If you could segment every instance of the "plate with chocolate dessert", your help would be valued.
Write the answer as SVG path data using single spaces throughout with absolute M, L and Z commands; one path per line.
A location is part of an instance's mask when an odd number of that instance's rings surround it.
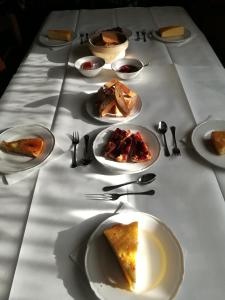
M 142 106 L 142 102 L 138 94 L 133 91 L 117 79 L 113 79 L 107 82 L 99 89 L 97 93 L 93 95 L 87 100 L 86 105 L 86 109 L 89 115 L 95 119 L 101 122 L 114 124 L 119 123 L 126 122 L 133 119 L 139 115 L 141 111 Z
M 121 124 L 117 125 L 113 125 L 100 132 L 95 139 L 93 146 L 93 152 L 96 159 L 99 163 L 113 171 L 117 171 L 121 173 L 135 173 L 140 172 L 146 169 L 156 162 L 159 156 L 160 152 L 160 144 L 157 137 L 154 132 L 144 127 L 130 124 Z

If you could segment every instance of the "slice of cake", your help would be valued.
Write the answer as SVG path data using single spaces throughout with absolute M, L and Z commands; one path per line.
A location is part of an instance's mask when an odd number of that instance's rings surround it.
M 49 29 L 47 32 L 48 38 L 54 40 L 59 40 L 66 41 L 68 42 L 72 40 L 72 31 L 70 30 L 62 30 L 58 29 L 52 30 L 54 29 Z
M 217 153 L 217 154 L 221 155 L 225 154 L 225 131 L 213 131 L 211 134 L 211 142 L 214 148 L 214 149 Z
M 138 244 L 138 222 L 133 222 L 127 225 L 123 224 L 118 224 L 114 225 L 110 228 L 104 230 L 104 234 L 112 248 L 118 260 L 124 274 L 129 284 L 130 289 L 132 290 L 135 288 L 136 278 L 136 260 Z
M 148 146 L 144 141 L 142 136 L 140 132 L 135 132 L 137 133 L 132 134 L 132 151 L 130 156 L 132 162 L 143 162 L 151 159 L 151 154 L 149 150 Z
M 165 38 L 176 37 L 183 36 L 184 34 L 184 27 L 182 26 L 166 26 L 168 27 L 163 27 L 159 28 L 159 33 L 161 37 Z
M 124 141 L 129 137 L 131 133 L 130 130 L 123 130 L 119 128 L 116 128 L 110 135 L 110 136 L 104 148 L 104 152 L 103 155 L 108 158 L 118 161 L 127 161 L 128 156 L 129 155 L 125 153 L 125 146 L 126 144 L 128 148 L 128 143 Z M 130 144 L 131 146 L 131 142 L 130 140 Z
M 122 117 L 120 116 L 126 117 L 130 115 L 137 102 L 137 94 L 121 82 L 116 79 L 112 79 L 104 84 L 104 86 L 99 89 L 97 93 L 97 98 L 96 105 L 100 118 L 108 115 L 116 117 Z
M 8 142 L 4 141 L 0 142 L 0 149 L 5 152 L 12 154 L 18 154 L 35 158 L 36 157 L 37 157 L 41 154 L 43 150 L 44 142 L 42 138 L 28 138 L 26 139 L 22 139 L 14 141 Z
M 116 45 L 120 44 L 120 41 L 117 33 L 112 31 L 105 31 L 100 35 L 102 35 L 102 39 L 106 45 Z

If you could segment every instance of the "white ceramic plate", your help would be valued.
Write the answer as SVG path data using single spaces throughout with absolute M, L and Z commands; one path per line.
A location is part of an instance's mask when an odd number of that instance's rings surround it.
M 100 132 L 95 139 L 93 145 L 93 152 L 95 157 L 98 161 L 100 163 L 104 166 L 110 170 L 117 172 L 124 173 L 135 173 L 143 171 L 149 167 L 158 159 L 160 151 L 160 144 L 156 135 L 151 131 L 144 127 L 130 124 L 120 124 L 118 125 L 113 125 Z M 133 162 L 125 163 L 118 162 L 105 158 L 102 154 L 102 152 L 110 135 L 112 131 L 116 129 L 117 127 L 121 129 L 126 130 L 130 129 L 133 133 L 139 131 L 142 135 L 144 140 L 148 146 L 152 155 L 152 157 L 149 161 L 137 163 L 131 163 Z
M 35 167 L 39 165 L 47 159 L 51 153 L 53 149 L 55 144 L 55 140 L 54 136 L 51 131 L 44 127 L 40 125 L 31 125 L 29 126 L 19 126 L 11 128 L 6 130 L 0 134 L 0 141 L 2 140 L 7 141 L 11 141 L 26 138 L 32 138 L 39 137 L 43 138 L 44 142 L 45 142 L 44 146 L 44 150 L 40 156 L 36 158 L 32 158 L 20 155 L 6 153 L 0 150 L 0 173 L 4 174 L 8 174 L 21 171 L 27 170 Z
M 49 39 L 47 35 L 47 34 L 42 33 L 41 35 L 40 33 L 39 39 L 40 43 L 45 46 L 49 47 L 53 47 L 64 46 L 71 44 L 76 37 L 75 33 L 73 31 L 72 36 L 72 40 L 70 41 L 65 41 Z
M 225 168 L 225 156 L 223 155 L 217 155 L 210 142 L 211 131 L 225 131 L 225 121 L 223 120 L 209 120 L 199 125 L 193 130 L 191 138 L 193 146 L 200 156 L 201 156 L 209 162 L 215 165 L 220 167 Z
M 165 38 L 161 37 L 158 31 L 153 31 L 149 33 L 150 37 L 152 36 L 156 39 L 163 42 L 170 43 L 178 43 L 186 40 L 191 37 L 191 32 L 186 28 L 184 28 L 184 35 L 179 37 L 171 37 Z
M 177 239 L 169 228 L 158 219 L 153 216 L 140 212 L 125 212 L 110 217 L 100 224 L 91 236 L 88 242 L 85 257 L 85 267 L 88 279 L 91 287 L 99 299 L 116 300 L 114 299 L 127 300 L 171 300 L 176 294 L 182 282 L 184 273 L 184 263 L 182 250 Z M 139 224 L 139 253 L 137 257 L 137 267 L 136 271 L 138 286 L 138 291 L 134 292 L 130 292 L 127 288 L 127 283 L 123 275 L 115 256 L 103 235 L 104 230 L 116 223 L 122 223 L 127 224 L 137 220 Z
M 90 96 L 86 103 L 86 109 L 89 115 L 95 119 L 99 121 L 104 123 L 108 123 L 112 124 L 125 122 L 129 121 L 135 118 L 140 114 L 142 106 L 142 102 L 139 96 L 137 94 L 136 99 L 136 103 L 129 115 L 130 116 L 124 117 L 125 116 L 117 117 L 116 117 L 111 114 L 109 114 L 103 117 L 100 117 L 97 110 L 96 103 L 97 95 L 95 94 Z

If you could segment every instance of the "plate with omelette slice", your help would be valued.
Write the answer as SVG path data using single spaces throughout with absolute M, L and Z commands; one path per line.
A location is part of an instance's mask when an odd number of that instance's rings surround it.
M 76 37 L 76 35 L 73 31 L 65 29 L 48 29 L 47 32 L 41 33 L 39 37 L 39 42 L 43 45 L 49 47 L 57 47 L 70 45 Z
M 191 37 L 191 33 L 190 30 L 182 26 L 167 26 L 163 27 L 160 27 L 158 30 L 152 31 L 149 33 L 150 37 L 152 37 L 162 42 L 171 43 L 178 43 L 186 40 L 190 38 Z
M 196 126 L 192 132 L 191 137 L 191 141 L 194 148 L 199 155 L 207 161 L 212 164 L 221 168 L 225 168 L 225 120 L 208 120 Z
M 23 171 L 33 168 L 39 165 L 45 161 L 49 157 L 53 150 L 55 145 L 55 140 L 54 136 L 50 130 L 45 127 L 41 125 L 35 124 L 30 125 L 23 125 L 10 128 L 4 131 L 0 135 L 0 174 L 8 174 L 16 172 Z
M 100 122 L 113 124 L 118 123 L 126 122 L 135 118 L 140 114 L 142 106 L 142 102 L 139 96 L 135 91 L 131 90 L 128 86 L 116 79 L 112 79 L 104 84 L 98 91 L 87 100 L 86 105 L 86 109 L 89 115 Z
M 87 276 L 91 287 L 99 299 L 142 300 L 170 300 L 174 298 L 183 281 L 184 271 L 184 259 L 181 245 L 173 233 L 167 225 L 157 218 L 151 215 L 140 212 L 126 212 L 111 216 L 101 223 L 93 233 L 88 241 L 85 256 L 85 267 Z

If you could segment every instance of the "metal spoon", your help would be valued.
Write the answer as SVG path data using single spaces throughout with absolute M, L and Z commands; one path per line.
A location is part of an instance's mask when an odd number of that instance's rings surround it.
M 120 184 L 112 186 L 107 186 L 103 187 L 103 191 L 109 191 L 122 186 L 129 184 L 136 183 L 140 185 L 144 185 L 152 182 L 155 180 L 156 176 L 154 173 L 148 173 L 146 174 L 145 174 L 137 178 L 136 180 Z
M 167 132 L 167 128 L 168 128 L 166 123 L 164 121 L 160 121 L 158 125 L 158 129 L 159 133 L 163 135 L 164 140 L 165 152 L 165 156 L 170 156 L 170 154 L 167 144 L 166 137 L 165 133 Z

